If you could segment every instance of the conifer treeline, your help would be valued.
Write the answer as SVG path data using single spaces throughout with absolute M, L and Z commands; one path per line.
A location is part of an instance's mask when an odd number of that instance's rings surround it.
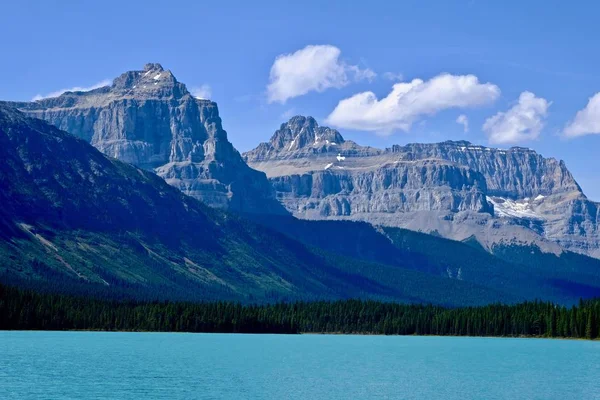
M 206 303 L 137 302 L 110 301 L 56 294 L 46 294 L 0 285 L 0 329 L 37 330 L 171 331 L 192 332 L 283 333 L 357 333 L 407 335 L 510 336 L 566 337 L 594 339 L 600 335 L 600 299 L 580 301 L 578 306 L 566 307 L 544 302 L 530 302 L 514 305 L 493 305 L 451 309 L 428 305 L 408 305 L 356 300 L 309 302 L 250 306 L 224 302 Z

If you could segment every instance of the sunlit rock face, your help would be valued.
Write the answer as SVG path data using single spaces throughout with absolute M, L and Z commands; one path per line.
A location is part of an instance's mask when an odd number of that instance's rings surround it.
M 280 126 L 269 141 L 244 154 L 244 158 L 250 166 L 266 173 L 280 201 L 288 211 L 300 218 L 315 219 L 342 219 L 363 220 L 379 225 L 397 226 L 438 234 L 458 241 L 474 237 L 491 251 L 496 244 L 519 243 L 534 243 L 546 251 L 559 252 L 564 248 L 600 258 L 599 208 L 597 203 L 588 200 L 564 163 L 552 158 L 546 158 L 527 148 L 496 149 L 475 145 L 466 141 L 452 141 L 430 144 L 411 144 L 384 149 L 365 147 L 344 139 L 336 130 L 321 126 L 311 117 L 296 116 Z
M 112 85 L 85 92 L 67 92 L 55 98 L 50 98 L 28 103 L 11 103 L 28 115 L 46 120 L 55 126 L 87 141 L 105 154 L 123 161 L 154 171 L 172 185 L 212 206 L 253 213 L 286 213 L 274 198 L 271 187 L 264 173 L 249 168 L 229 141 L 223 128 L 216 103 L 209 100 L 196 98 L 168 71 L 159 64 L 147 64 L 142 70 L 126 72 L 114 80 Z

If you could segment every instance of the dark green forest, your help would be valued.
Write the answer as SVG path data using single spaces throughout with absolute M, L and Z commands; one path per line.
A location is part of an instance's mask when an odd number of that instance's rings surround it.
M 0 330 L 76 330 L 210 332 L 237 333 L 335 333 L 358 334 L 483 336 L 514 337 L 525 336 L 597 339 L 600 331 L 600 299 L 580 301 L 578 305 L 566 307 L 547 302 L 527 302 L 515 305 L 497 304 L 479 307 L 449 308 L 430 305 L 411 305 L 371 301 L 353 300 L 285 303 L 265 305 L 245 305 L 229 302 L 194 303 L 178 302 L 152 302 L 117 300 L 106 300 L 58 294 L 46 293 L 0 285 Z

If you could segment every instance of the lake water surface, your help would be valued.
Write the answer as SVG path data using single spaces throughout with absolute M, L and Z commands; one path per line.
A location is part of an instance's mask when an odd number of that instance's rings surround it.
M 481 338 L 355 336 L 329 335 L 254 335 L 154 333 L 40 332 L 0 332 L 0 399 L 386 399 L 600 399 L 600 342 L 558 340 Z

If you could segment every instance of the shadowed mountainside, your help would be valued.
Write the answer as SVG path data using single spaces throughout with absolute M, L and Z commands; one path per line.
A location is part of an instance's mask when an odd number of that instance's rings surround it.
M 0 165 L 0 200 L 3 206 L 0 212 L 0 269 L 4 281 L 42 286 L 46 284 L 67 291 L 93 292 L 101 291 L 119 294 L 185 299 L 226 299 L 248 301 L 272 301 L 284 299 L 329 299 L 355 297 L 414 302 L 430 302 L 449 305 L 486 303 L 499 300 L 516 301 L 519 296 L 497 289 L 432 275 L 412 269 L 335 255 L 303 244 L 284 235 L 241 218 L 206 206 L 169 185 L 152 173 L 107 157 L 88 144 L 40 120 L 28 118 L 16 110 L 0 106 L 0 155 L 4 161 Z

